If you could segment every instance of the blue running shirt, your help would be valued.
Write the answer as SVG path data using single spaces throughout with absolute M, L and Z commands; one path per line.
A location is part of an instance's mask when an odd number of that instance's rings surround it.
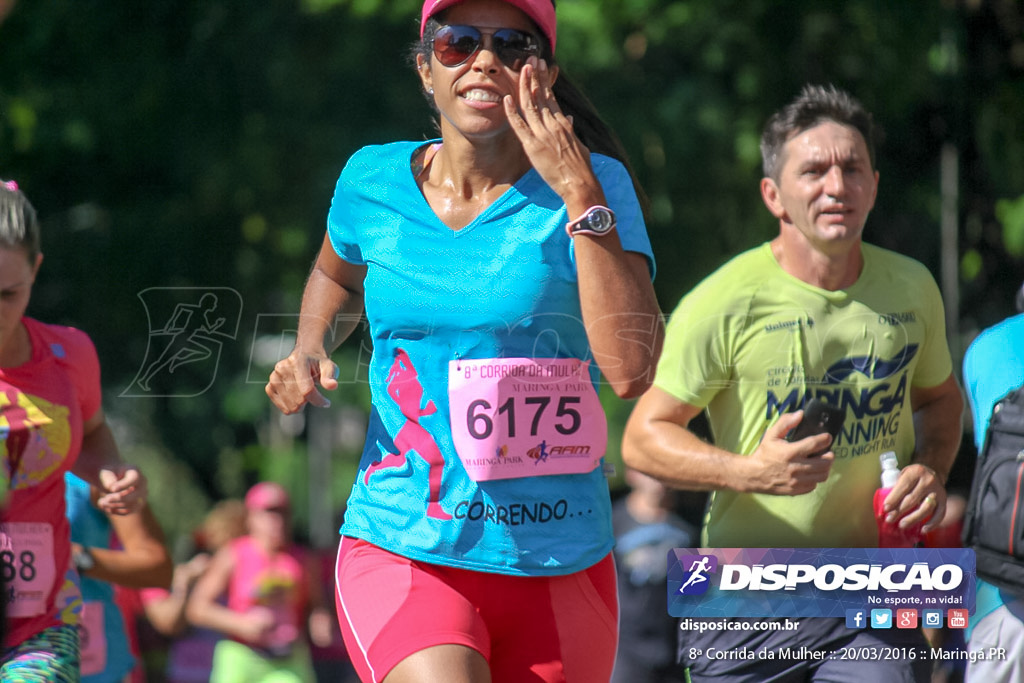
M 81 670 L 83 683 L 101 683 L 121 681 L 134 667 L 135 661 L 129 650 L 129 644 L 121 611 L 115 600 L 115 592 L 113 584 L 81 575 L 81 587 L 84 606 L 80 626 L 84 633 L 81 644 Z M 71 540 L 87 547 L 110 548 L 112 527 L 105 514 L 91 503 L 90 484 L 69 472 L 65 476 L 65 491 L 66 513 L 71 525 Z
M 334 249 L 345 261 L 367 266 L 364 303 L 374 350 L 368 372 L 373 406 L 359 471 L 348 502 L 342 533 L 416 560 L 474 570 L 520 575 L 565 575 L 590 567 L 609 553 L 613 544 L 608 487 L 600 466 L 586 473 L 472 481 L 454 449 L 451 420 L 474 420 L 469 429 L 484 429 L 503 416 L 492 411 L 485 416 L 449 415 L 448 375 L 451 361 L 482 359 L 592 359 L 582 320 L 572 242 L 565 230 L 567 211 L 561 199 L 533 169 L 460 231 L 449 229 L 429 207 L 412 174 L 411 159 L 423 142 L 400 142 L 363 148 L 349 160 L 338 182 L 328 218 L 328 233 Z M 617 220 L 622 247 L 646 255 L 653 275 L 653 258 L 640 207 L 626 169 L 613 159 L 593 153 L 591 162 Z M 551 425 L 573 425 L 571 408 L 556 402 L 541 418 L 562 420 Z M 551 448 L 541 437 L 531 452 L 540 473 Z M 520 415 L 537 416 L 542 405 L 520 406 Z M 596 388 L 600 375 L 594 362 L 589 363 L 590 383 Z M 493 457 L 527 457 L 498 451 Z M 527 418 L 519 433 L 531 427 Z

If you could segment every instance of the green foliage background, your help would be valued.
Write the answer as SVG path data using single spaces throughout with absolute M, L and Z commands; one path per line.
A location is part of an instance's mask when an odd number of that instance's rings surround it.
M 254 352 L 258 315 L 297 315 L 302 284 L 322 236 L 333 185 L 348 155 L 365 144 L 433 136 L 432 117 L 405 56 L 417 33 L 418 0 L 151 0 L 141 3 L 124 0 L 21 0 L 0 27 L 0 177 L 17 179 L 42 215 L 46 259 L 29 313 L 44 320 L 76 325 L 93 335 L 103 362 L 107 404 L 126 454 L 155 474 L 155 506 L 172 535 L 187 532 L 214 498 L 240 495 L 256 478 L 271 477 L 286 482 L 298 499 L 300 524 L 309 518 L 308 482 L 324 475 L 310 472 L 309 431 L 285 424 L 271 410 L 261 388 L 271 363 Z M 1024 272 L 1024 8 L 1013 0 L 819 0 L 559 0 L 559 62 L 621 134 L 654 207 L 650 230 L 659 265 L 656 289 L 667 312 L 689 288 L 729 256 L 769 238 L 776 230 L 758 196 L 760 128 L 767 116 L 808 82 L 832 82 L 859 95 L 880 124 L 880 198 L 867 229 L 868 240 L 911 254 L 939 273 L 940 155 L 944 145 L 958 152 L 960 301 L 960 349 L 976 330 L 1008 314 Z M 214 386 L 190 399 L 121 397 L 145 357 L 149 329 L 137 293 L 155 287 L 231 287 L 244 303 L 238 344 L 224 348 Z M 367 388 L 356 379 L 341 386 L 328 418 L 329 481 L 323 485 L 336 512 L 354 475 Z M 341 352 L 357 378 L 366 339 L 356 338 Z M 614 444 L 630 405 L 608 398 Z

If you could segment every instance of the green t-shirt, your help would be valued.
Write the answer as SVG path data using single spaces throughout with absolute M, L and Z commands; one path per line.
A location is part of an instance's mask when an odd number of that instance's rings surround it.
M 871 498 L 880 484 L 880 452 L 895 450 L 902 466 L 910 461 L 915 441 L 911 405 L 911 387 L 934 387 L 947 379 L 953 367 L 945 337 L 943 305 L 938 289 L 928 270 L 915 260 L 863 243 L 864 266 L 858 281 L 848 289 L 833 292 L 814 287 L 784 272 L 775 259 L 768 243 L 733 258 L 684 297 L 671 317 L 654 385 L 678 399 L 699 408 L 706 408 L 716 445 L 733 453 L 752 454 L 768 426 L 783 412 L 793 412 L 812 396 L 846 410 L 844 428 L 832 446 L 836 456 L 828 479 L 806 495 L 786 496 L 718 491 L 713 493 L 701 540 L 707 547 L 872 547 L 878 545 Z

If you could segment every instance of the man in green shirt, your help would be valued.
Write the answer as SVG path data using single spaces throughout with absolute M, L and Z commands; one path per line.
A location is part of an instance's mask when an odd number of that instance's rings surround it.
M 851 95 L 831 87 L 806 86 L 798 97 L 768 120 L 762 139 L 762 199 L 779 222 L 778 237 L 731 260 L 685 296 L 671 318 L 654 385 L 637 403 L 622 444 L 625 463 L 678 488 L 713 492 L 701 536 L 705 547 L 877 547 L 872 497 L 879 484 L 881 452 L 897 452 L 903 471 L 885 506 L 903 527 L 927 520 L 925 531 L 944 516 L 946 479 L 961 438 L 962 397 L 952 371 L 939 290 L 926 268 L 914 260 L 863 242 L 861 234 L 877 193 L 879 175 L 875 169 L 871 117 Z M 918 631 L 851 631 L 842 620 L 814 619 L 796 631 L 713 630 L 681 633 L 681 653 L 693 680 L 861 681 L 869 677 L 887 681 L 929 680 L 930 664 L 918 661 L 841 662 L 746 659 L 685 659 L 692 649 L 837 648 L 846 645 L 925 644 Z M 790 443 L 784 437 L 801 419 L 805 403 L 813 397 L 845 411 L 845 425 L 835 439 L 820 434 Z M 706 409 L 715 445 L 700 440 L 687 426 Z

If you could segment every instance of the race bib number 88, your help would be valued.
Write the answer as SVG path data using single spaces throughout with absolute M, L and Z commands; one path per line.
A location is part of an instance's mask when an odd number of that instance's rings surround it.
M 470 477 L 475 481 L 558 474 L 589 473 L 599 465 L 607 444 L 607 429 L 605 416 L 590 378 L 589 363 L 576 359 L 515 359 L 452 360 L 449 365 L 449 396 L 453 438 L 457 453 Z
M 50 590 L 53 586 L 56 575 L 54 555 L 53 532 L 51 524 L 28 522 L 11 522 L 0 525 L 0 571 L 9 594 L 7 613 L 8 617 L 30 617 L 45 613 Z

